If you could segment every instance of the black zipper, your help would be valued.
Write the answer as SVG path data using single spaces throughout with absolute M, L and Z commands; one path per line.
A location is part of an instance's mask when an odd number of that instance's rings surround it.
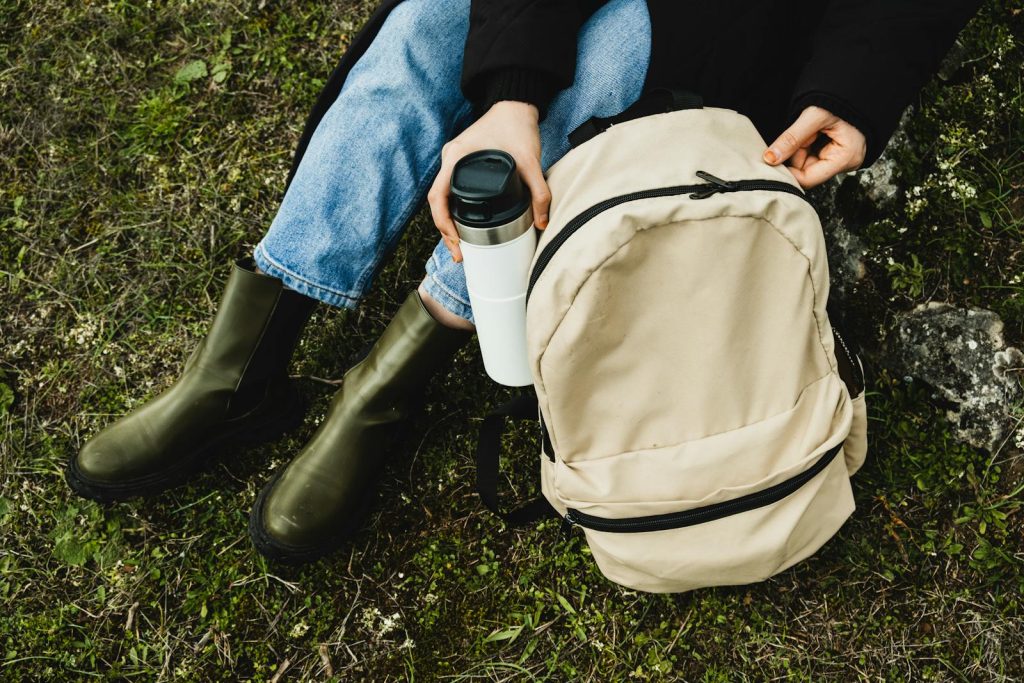
M 761 491 L 745 495 L 735 499 L 678 512 L 631 518 L 607 518 L 595 516 L 569 508 L 562 521 L 570 526 L 577 525 L 598 531 L 630 533 L 669 530 L 700 524 L 772 504 L 791 494 L 824 470 L 841 450 L 842 442 L 827 451 L 808 469 L 786 480 Z
M 833 335 L 844 353 L 850 364 L 854 376 L 855 388 L 858 392 L 852 396 L 856 396 L 866 388 L 866 380 L 864 376 L 863 368 L 859 360 L 859 357 L 850 350 L 836 326 L 832 325 Z
M 842 447 L 842 442 L 828 451 L 809 469 L 767 489 L 732 500 L 675 513 L 632 518 L 611 519 L 594 516 L 569 508 L 562 522 L 569 526 L 578 525 L 601 531 L 624 532 L 643 532 L 680 528 L 706 522 L 771 504 L 792 493 L 827 467 Z M 531 272 L 526 297 L 527 304 L 538 279 L 559 248 L 591 219 L 614 206 L 634 200 L 688 194 L 690 199 L 700 200 L 722 193 L 745 191 L 779 191 L 795 195 L 811 203 L 803 191 L 785 182 L 759 179 L 726 181 L 704 171 L 697 171 L 696 175 L 707 183 L 671 186 L 633 192 L 609 198 L 590 207 L 576 216 L 545 246 Z
M 695 175 L 708 182 L 697 184 L 672 186 L 633 192 L 609 198 L 590 207 L 570 220 L 562 230 L 543 249 L 530 275 L 526 297 L 527 304 L 537 279 L 552 259 L 555 252 L 576 232 L 585 224 L 599 214 L 617 205 L 634 200 L 685 194 L 689 194 L 691 199 L 705 199 L 716 194 L 741 191 L 754 191 L 761 190 L 786 192 L 810 201 L 801 190 L 785 182 L 756 179 L 729 181 L 723 180 L 703 171 L 697 171 Z

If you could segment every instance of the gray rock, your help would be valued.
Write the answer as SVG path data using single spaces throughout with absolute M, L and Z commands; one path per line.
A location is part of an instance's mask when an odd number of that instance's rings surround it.
M 908 122 L 913 115 L 913 107 L 908 107 L 904 112 L 897 127 L 880 157 L 869 167 L 850 173 L 856 179 L 864 193 L 877 208 L 885 208 L 891 205 L 901 193 L 896 160 L 910 144 L 906 130 Z
M 958 38 L 950 48 L 943 59 L 938 70 L 937 75 L 942 81 L 950 81 L 964 65 L 965 61 L 969 54 L 969 50 L 963 41 Z
M 859 182 L 864 193 L 873 203 L 877 207 L 881 208 L 890 205 L 896 198 L 899 193 L 899 187 L 896 182 L 896 163 L 887 153 L 883 154 L 873 165 L 856 173 Z
M 834 213 L 823 225 L 830 275 L 830 294 L 841 303 L 853 290 L 855 283 L 864 278 L 866 271 L 864 258 L 865 246 L 859 237 L 846 228 L 844 218 Z
M 965 309 L 931 301 L 898 318 L 895 356 L 907 375 L 925 382 L 936 390 L 941 403 L 948 406 L 947 415 L 960 438 L 974 446 L 995 452 L 1004 444 L 1010 424 L 1009 404 L 1021 398 L 1024 378 L 1024 356 L 1019 349 L 1006 346 L 1002 333 L 1004 324 L 995 313 L 982 309 Z

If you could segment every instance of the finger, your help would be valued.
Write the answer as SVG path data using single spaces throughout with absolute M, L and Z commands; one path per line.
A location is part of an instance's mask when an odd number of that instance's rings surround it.
M 796 121 L 780 135 L 764 153 L 763 160 L 771 165 L 777 165 L 788 159 L 800 148 L 809 146 L 825 126 L 829 124 L 834 117 L 826 110 L 814 107 L 809 107 L 804 109 Z
M 817 158 L 813 157 L 822 167 L 812 172 L 806 163 L 804 169 L 808 174 L 805 179 L 812 186 L 820 184 L 842 172 L 854 170 L 861 164 L 862 160 L 859 150 L 853 149 L 840 140 L 834 139 L 820 149 Z
M 831 139 L 831 144 L 825 147 L 835 147 L 827 153 L 843 154 L 848 165 L 844 170 L 856 170 L 862 165 L 866 154 L 866 142 L 862 134 L 855 128 L 844 121 L 839 121 L 837 125 L 827 128 L 826 132 Z M 823 148 L 823 153 L 827 152 Z
M 844 169 L 844 165 L 833 159 L 824 159 L 811 157 L 802 168 L 790 168 L 793 175 L 805 190 L 821 184 L 833 177 Z
M 792 168 L 803 168 L 810 157 L 807 147 L 800 147 L 793 155 L 787 164 Z
M 454 261 L 460 262 L 462 258 L 457 230 L 451 217 L 449 205 L 449 189 L 451 172 L 452 168 L 450 164 L 443 162 L 436 178 L 427 194 L 427 198 L 433 222 L 444 238 L 445 244 L 451 253 Z
M 539 164 L 536 160 L 531 159 L 531 163 L 520 166 L 523 179 L 530 189 L 534 221 L 535 226 L 540 229 L 546 228 L 548 224 L 548 216 L 550 204 L 551 194 Z
M 450 213 L 446 219 L 444 213 L 445 209 L 437 208 L 447 204 L 447 199 L 439 196 L 441 192 L 435 192 L 428 195 L 428 200 L 430 204 L 432 217 L 434 218 L 435 225 L 441 234 L 444 243 L 446 247 L 452 255 L 453 260 L 457 262 L 461 260 L 461 251 L 458 245 L 458 238 L 457 231 L 453 231 L 454 225 L 450 218 Z

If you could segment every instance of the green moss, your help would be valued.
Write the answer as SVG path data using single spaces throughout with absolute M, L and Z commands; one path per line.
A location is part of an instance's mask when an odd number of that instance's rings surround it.
M 766 583 L 666 596 L 628 592 L 603 579 L 580 535 L 562 536 L 557 520 L 513 530 L 485 512 L 472 490 L 475 431 L 484 412 L 510 395 L 485 379 L 477 350 L 468 347 L 432 385 L 402 453 L 390 456 L 379 498 L 360 534 L 331 561 L 296 570 L 269 566 L 251 549 L 244 525 L 259 486 L 303 445 L 329 401 L 332 388 L 306 380 L 311 416 L 300 430 L 250 452 L 226 452 L 195 482 L 149 501 L 106 507 L 71 499 L 62 479 L 63 463 L 95 429 L 168 385 L 206 328 L 233 257 L 247 253 L 273 215 L 304 116 L 345 45 L 373 8 L 372 3 L 112 3 L 0 2 L 0 146 L 0 275 L 4 289 L 0 375 L 0 602 L 0 680 L 265 681 L 288 662 L 284 680 L 335 680 L 768 680 L 1010 680 L 1022 677 L 1020 465 L 1005 452 L 994 456 L 956 444 L 927 390 L 879 371 L 869 394 L 871 457 L 854 482 L 858 510 L 837 536 L 812 558 Z M 912 144 L 894 154 L 903 195 L 887 209 L 872 208 L 848 180 L 839 190 L 840 209 L 868 246 L 868 276 L 849 301 L 865 331 L 884 327 L 892 314 L 929 298 L 994 308 L 1004 317 L 1010 342 L 1024 340 L 1020 188 L 1023 184 L 1020 3 L 989 3 L 963 35 L 962 65 L 927 86 L 907 124 Z M 374 293 L 356 312 L 319 311 L 294 363 L 299 374 L 336 378 L 377 334 L 419 277 L 437 234 L 423 209 L 381 275 Z M 537 447 L 532 427 L 518 426 L 505 455 L 507 502 L 536 494 Z M 207 67 L 180 77 L 182 67 L 199 60 Z
M 986 7 L 961 35 L 961 44 L 948 61 L 946 80 L 935 79 L 925 88 L 905 128 L 911 144 L 892 150 L 903 186 L 900 199 L 891 209 L 870 216 L 866 234 L 879 262 L 886 267 L 892 292 L 901 304 L 931 299 L 946 299 L 993 308 L 1002 315 L 1016 338 L 1024 336 L 1024 320 L 1021 316 L 1021 245 L 1024 241 L 1024 210 L 1017 181 L 1022 171 L 1021 152 L 1024 148 L 1024 93 L 1019 69 L 1023 58 L 1020 32 L 1007 23 L 1005 13 L 993 5 Z

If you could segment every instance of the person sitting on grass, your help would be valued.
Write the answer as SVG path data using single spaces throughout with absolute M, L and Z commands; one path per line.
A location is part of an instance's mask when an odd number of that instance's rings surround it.
M 765 164 L 784 164 L 804 189 L 877 160 L 904 111 L 979 5 L 973 0 L 791 3 L 745 0 L 697 5 L 666 0 L 385 0 L 353 41 L 318 100 L 304 132 L 278 213 L 251 256 L 235 262 L 208 332 L 187 361 L 179 379 L 160 395 L 95 435 L 69 461 L 65 476 L 77 494 L 106 502 L 151 495 L 183 481 L 230 447 L 267 441 L 302 421 L 302 411 L 286 368 L 304 326 L 317 303 L 352 309 L 364 298 L 385 259 L 425 199 L 441 238 L 426 264 L 424 279 L 407 297 L 368 354 L 347 372 L 326 416 L 304 448 L 264 486 L 250 515 L 249 531 L 256 548 L 270 559 L 290 563 L 309 562 L 334 550 L 353 534 L 364 518 L 393 436 L 433 371 L 447 364 L 472 335 L 474 325 L 455 227 L 448 209 L 448 191 L 454 162 L 474 150 L 497 148 L 510 153 L 531 195 L 536 227 L 547 227 L 550 196 L 544 173 L 571 148 L 566 135 L 591 117 L 608 117 L 625 109 L 652 87 L 671 86 L 699 93 L 707 105 L 734 109 L 749 116 L 766 141 Z

